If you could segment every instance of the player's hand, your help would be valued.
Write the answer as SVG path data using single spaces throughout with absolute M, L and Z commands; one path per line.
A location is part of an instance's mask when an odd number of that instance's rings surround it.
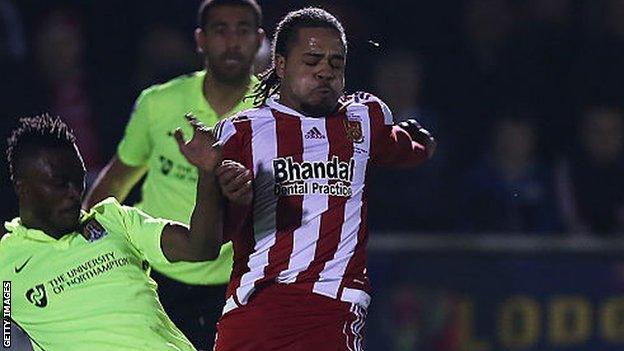
M 430 132 L 424 128 L 414 119 L 408 119 L 397 124 L 397 126 L 404 130 L 411 136 L 413 140 L 424 146 L 430 159 L 433 155 L 437 146 L 437 142 Z
M 222 191 L 225 197 L 231 202 L 242 205 L 247 205 L 251 204 L 253 197 L 252 180 L 253 180 L 251 172 L 241 164 L 237 162 L 229 160 L 225 160 L 216 170 L 216 174 Z
M 211 129 L 199 122 L 196 117 L 190 114 L 186 114 L 185 117 L 193 129 L 193 137 L 186 143 L 183 133 L 180 127 L 176 129 L 174 135 L 180 151 L 189 162 L 203 171 L 213 173 L 222 160 L 222 152 L 220 146 L 217 142 Z

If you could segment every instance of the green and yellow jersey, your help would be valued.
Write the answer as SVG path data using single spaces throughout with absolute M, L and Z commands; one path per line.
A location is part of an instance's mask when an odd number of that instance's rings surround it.
M 155 283 L 149 276 L 150 267 L 161 268 L 171 264 L 164 255 L 160 244 L 162 231 L 168 220 L 154 218 L 133 207 L 122 206 L 112 197 L 96 205 L 89 213 L 83 213 L 81 231 L 67 234 L 57 240 L 41 231 L 24 227 L 19 218 L 5 224 L 8 233 L 0 239 L 0 279 L 11 283 L 12 318 L 31 338 L 35 350 L 55 351 L 88 350 L 155 350 L 180 351 L 195 350 L 193 346 L 171 321 L 159 302 Z
M 188 225 L 195 203 L 197 176 L 197 169 L 189 163 L 179 151 L 173 133 L 180 126 L 187 136 L 193 132 L 184 117 L 185 113 L 191 112 L 203 123 L 208 126 L 213 126 L 219 119 L 252 107 L 252 99 L 244 99 L 228 113 L 220 117 L 207 102 L 203 94 L 203 83 L 206 71 L 199 71 L 144 90 L 136 101 L 134 109 L 122 140 L 118 146 L 117 155 L 124 164 L 135 167 L 144 166 L 148 168 L 147 176 L 142 187 L 141 200 L 136 206 L 152 216 L 172 219 Z M 227 284 L 231 270 L 233 253 L 231 243 L 223 246 L 220 257 L 215 261 L 203 263 L 176 263 L 159 272 L 186 283 L 200 279 L 204 285 Z M 247 96 L 259 81 L 252 76 Z

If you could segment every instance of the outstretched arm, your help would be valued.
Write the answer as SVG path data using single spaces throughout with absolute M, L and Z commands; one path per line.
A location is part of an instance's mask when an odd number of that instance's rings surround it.
M 376 97 L 370 94 L 361 92 L 354 94 L 355 101 L 361 101 L 368 107 L 370 120 L 371 134 L 371 160 L 375 165 L 402 168 L 416 166 L 426 161 L 432 157 L 436 148 L 437 144 L 435 140 L 428 131 L 420 126 L 416 120 L 412 119 L 396 124 L 393 121 L 392 113 L 386 104 Z
M 196 201 L 189 227 L 179 224 L 168 224 L 163 230 L 161 241 L 163 252 L 169 261 L 196 261 L 213 260 L 217 258 L 223 241 L 222 232 L 222 197 L 216 175 L 216 169 L 222 160 L 221 150 L 211 130 L 202 124 L 194 116 L 186 115 L 187 119 L 193 128 L 193 138 L 186 143 L 181 129 L 176 130 L 175 135 L 180 151 L 190 163 L 198 168 L 198 179 Z

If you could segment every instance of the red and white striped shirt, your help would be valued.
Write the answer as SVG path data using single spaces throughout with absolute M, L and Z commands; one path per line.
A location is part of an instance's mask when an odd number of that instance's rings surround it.
M 234 267 L 227 294 L 228 300 L 224 313 L 238 305 L 246 305 L 254 292 L 268 284 L 289 284 L 296 288 L 332 298 L 367 306 L 370 300 L 368 293 L 370 288 L 366 270 L 367 219 L 366 176 L 369 164 L 385 166 L 415 166 L 427 159 L 425 148 L 411 139 L 407 132 L 393 125 L 391 112 L 383 102 L 370 94 L 357 93 L 342 98 L 337 112 L 324 118 L 307 117 L 279 103 L 276 97 L 270 98 L 265 106 L 243 112 L 218 124 L 215 130 L 223 149 L 224 158 L 239 162 L 252 171 L 254 198 L 252 206 L 242 207 L 230 204 L 225 211 L 224 236 L 234 243 Z

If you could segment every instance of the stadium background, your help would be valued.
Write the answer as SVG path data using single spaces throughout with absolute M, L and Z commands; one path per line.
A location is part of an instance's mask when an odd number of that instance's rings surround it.
M 356 1 L 260 1 L 265 14 L 264 28 L 270 35 L 280 17 L 288 11 L 306 5 L 322 5 L 344 22 L 350 42 L 347 75 L 347 91 L 368 90 L 387 101 L 397 120 L 416 117 L 438 137 L 439 149 L 434 161 L 415 171 L 375 170 L 370 192 L 371 255 L 370 268 L 375 294 L 367 330 L 369 350 L 624 350 L 624 245 L 620 238 L 624 230 L 624 64 L 624 0 L 504 0 L 384 1 L 360 0 Z M 0 0 L 0 134 L 4 140 L 18 117 L 46 112 L 62 115 L 76 132 L 92 178 L 115 150 L 135 98 L 142 89 L 201 67 L 192 42 L 197 1 L 77 1 Z M 5 220 L 17 215 L 16 204 L 3 159 L 0 213 Z

